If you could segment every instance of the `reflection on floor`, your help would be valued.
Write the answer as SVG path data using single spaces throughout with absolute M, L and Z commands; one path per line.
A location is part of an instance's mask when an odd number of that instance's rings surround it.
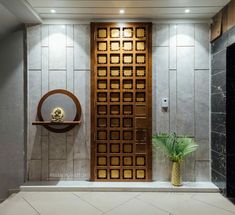
M 20 192 L 20 193 L 13 195 L 0 205 L 0 214 L 3 215 L 102 215 L 100 214 L 109 215 L 186 215 L 228 215 L 235 214 L 235 207 L 233 204 L 218 193 L 175 193 L 145 192 L 66 192 Z

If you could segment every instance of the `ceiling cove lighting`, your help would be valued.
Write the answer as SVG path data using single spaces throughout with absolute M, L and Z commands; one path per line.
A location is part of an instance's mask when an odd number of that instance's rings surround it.
M 50 12 L 52 13 L 56 13 L 56 10 L 55 9 L 51 9 Z
M 125 12 L 125 10 L 124 9 L 120 9 L 119 13 L 122 14 L 126 13 Z
M 190 9 L 185 9 L 185 13 L 190 13 Z

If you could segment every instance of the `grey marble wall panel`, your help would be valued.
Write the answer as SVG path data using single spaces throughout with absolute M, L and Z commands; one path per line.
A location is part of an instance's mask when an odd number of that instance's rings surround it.
M 67 178 L 66 175 L 66 160 L 50 160 L 49 163 L 49 169 L 50 171 L 49 176 L 49 180 L 61 180 L 59 179 L 65 180 Z
M 154 149 L 153 154 L 153 158 L 152 156 L 153 162 L 153 180 L 160 181 L 168 181 L 170 180 L 171 168 L 172 163 L 169 160 L 162 152 L 157 150 L 156 152 Z
M 33 69 L 29 71 L 29 77 L 28 81 L 29 87 L 29 100 L 28 104 L 29 110 L 29 122 L 28 154 L 29 166 L 28 170 L 29 180 L 35 178 L 36 165 L 34 161 L 31 165 L 30 160 L 37 160 L 41 162 L 41 167 L 38 171 L 38 179 L 40 175 L 42 180 L 53 180 L 62 178 L 64 179 L 73 180 L 76 172 L 77 180 L 80 174 L 83 178 L 87 178 L 90 170 L 87 164 L 90 158 L 90 98 L 86 95 L 90 95 L 90 71 L 81 71 L 76 79 L 74 76 L 74 58 L 81 66 L 81 58 L 75 58 L 74 41 L 74 35 L 77 35 L 76 45 L 80 48 L 85 47 L 83 54 L 84 59 L 89 60 L 89 37 L 86 36 L 89 34 L 89 25 L 42 25 L 37 28 L 38 39 L 40 36 L 39 47 L 42 61 L 41 70 Z M 32 126 L 31 123 L 35 119 L 36 113 L 36 108 L 41 96 L 49 90 L 58 89 L 58 88 L 65 89 L 75 93 L 78 97 L 82 105 L 82 109 L 83 113 L 81 126 L 65 134 L 54 134 L 39 126 Z M 75 159 L 82 160 L 76 165 L 80 167 L 76 169 L 73 164 Z M 79 38 L 84 38 L 83 42 Z M 78 171 L 83 171 L 82 175 Z M 84 44 L 85 38 L 87 42 Z M 76 33 L 73 29 L 76 28 Z
M 52 160 L 60 160 L 65 159 L 67 158 L 66 151 L 66 133 L 62 133 L 60 134 L 51 132 L 49 135 L 49 159 Z
M 90 71 L 86 71 L 86 89 L 85 91 L 87 96 L 86 97 L 86 107 L 84 111 L 86 116 L 85 120 L 86 138 L 86 145 L 88 150 L 87 159 L 90 159 L 91 141 L 91 109 L 91 96 L 90 98 L 91 92 L 91 85 L 90 80 L 91 73 Z
M 90 37 L 87 35 L 90 35 L 90 26 L 88 25 L 75 25 L 74 28 L 74 48 L 75 46 L 74 53 L 74 58 L 75 60 L 74 65 L 74 69 L 77 70 L 90 70 Z
M 170 132 L 177 132 L 177 71 L 175 70 L 170 70 L 170 80 L 169 78 L 170 85 L 170 89 L 169 105 L 170 123 Z
M 74 179 L 77 180 L 89 180 L 90 178 L 90 160 L 88 159 L 77 159 L 79 160 L 74 160 Z
M 177 133 L 180 135 L 185 135 L 194 136 L 194 48 L 192 47 L 178 47 L 177 56 Z
M 157 24 L 159 25 L 154 25 L 153 28 L 153 40 L 152 44 L 154 47 L 169 46 L 169 25 L 167 24 Z
M 35 103 L 29 102 L 29 115 L 35 118 L 37 103 L 41 95 L 35 98 L 34 91 L 35 86 L 42 93 L 52 89 L 61 88 L 66 89 L 72 92 L 79 98 L 82 108 L 82 123 L 72 131 L 66 133 L 65 136 L 51 137 L 58 134 L 49 133 L 44 128 L 42 134 L 40 128 L 32 127 L 29 120 L 29 132 L 35 128 L 39 132 L 37 136 L 32 132 L 34 139 L 28 143 L 29 147 L 28 159 L 30 163 L 33 145 L 38 142 L 38 151 L 42 149 L 43 155 L 33 159 L 41 162 L 41 168 L 37 174 L 44 180 L 88 180 L 90 176 L 90 104 L 90 71 L 90 29 L 89 25 L 43 25 L 36 30 L 41 36 L 35 35 L 39 41 L 39 48 L 37 51 L 42 57 L 42 64 L 36 72 L 43 80 L 37 80 L 40 85 L 33 86 L 29 88 L 29 101 L 33 100 Z M 205 110 L 209 103 L 206 104 L 206 97 L 201 98 L 203 92 L 208 86 L 205 80 L 208 76 L 209 70 L 204 70 L 205 66 L 203 64 L 203 71 L 195 71 L 196 61 L 196 54 L 208 49 L 209 45 L 205 41 L 203 37 L 209 29 L 204 26 L 191 24 L 155 24 L 153 27 L 153 75 L 153 133 L 162 132 L 176 131 L 180 134 L 195 135 L 193 130 L 197 131 L 202 128 L 208 129 L 205 120 L 208 114 L 204 111 L 198 115 L 195 111 Z M 184 172 L 184 180 L 198 180 L 208 175 L 206 169 L 203 173 L 203 164 L 196 164 L 202 159 L 208 158 L 206 155 L 209 150 L 209 143 L 207 139 L 200 138 L 199 143 L 202 147 L 203 151 L 188 158 L 186 165 L 183 166 Z M 153 180 L 166 181 L 170 179 L 171 163 L 161 152 L 153 152 Z M 168 97 L 170 106 L 167 111 L 161 110 L 161 98 Z M 32 174 L 31 178 L 36 178 L 35 173 L 35 168 L 38 163 L 29 165 L 28 175 Z M 196 89 L 196 85 L 201 87 L 201 82 L 203 82 L 203 89 Z M 195 46 L 199 47 L 197 52 Z M 59 47 L 55 46 L 59 42 Z M 206 50 L 203 54 L 206 56 Z M 194 84 L 194 77 L 196 81 Z
M 208 104 L 209 98 L 209 71 L 205 70 L 198 70 L 196 71 L 195 72 L 195 136 L 196 140 L 199 145 L 199 147 L 197 151 L 197 158 L 203 160 L 208 160 L 209 158 L 209 149 L 208 145 L 209 139 L 209 102 Z
M 208 45 L 210 41 L 209 40 L 209 35 L 208 28 L 209 28 L 208 24 L 195 24 L 195 69 L 205 69 L 209 70 L 209 47 Z
M 167 47 L 157 47 L 157 48 L 153 50 L 155 51 L 153 59 L 157 62 L 152 70 L 157 73 L 156 74 L 156 101 L 157 105 L 156 110 L 156 124 L 157 132 L 169 133 L 169 110 L 165 109 L 161 107 L 161 102 L 164 97 L 169 98 L 169 57 L 169 48 Z
M 49 69 L 54 70 L 66 70 L 66 27 L 63 25 L 50 25 L 49 28 Z
M 41 172 L 42 172 L 41 174 L 42 180 L 48 180 L 49 176 L 49 167 L 48 169 L 49 165 L 48 166 L 49 158 L 49 140 L 48 136 L 43 136 L 41 137 L 42 145 L 42 156 L 41 163 L 42 161 L 41 170 L 42 168 Z
M 170 27 L 170 40 L 169 38 L 170 46 L 170 54 L 169 52 L 170 69 L 175 70 L 177 67 L 177 25 L 175 24 L 171 24 Z
M 67 47 L 73 47 L 74 45 L 74 26 L 72 25 L 67 25 L 67 36 L 66 41 Z
M 67 74 L 66 72 L 67 78 L 66 77 L 67 84 L 66 82 L 67 86 L 67 90 L 73 92 L 74 90 L 74 69 L 73 71 L 74 64 L 74 60 L 73 56 L 74 48 L 72 47 L 68 47 L 67 50 Z
M 156 76 L 157 78 L 156 68 L 155 70 L 156 66 L 156 49 L 157 48 L 153 47 L 152 60 L 153 58 L 152 63 L 152 130 L 153 134 L 157 133 L 156 123 L 157 111 L 156 112 L 157 104 L 157 86 L 156 88 L 157 81 Z
M 40 100 L 41 96 L 41 82 L 42 84 L 41 75 L 41 71 L 29 71 L 28 78 L 28 86 L 30 90 L 28 94 L 28 112 L 29 110 L 28 117 L 28 138 L 27 151 L 27 155 L 29 159 L 41 159 L 41 127 L 39 126 L 34 126 L 33 127 L 32 122 L 36 120 L 37 109 L 38 101 Z
M 87 88 L 89 88 L 87 81 L 86 71 L 76 71 L 75 74 L 75 82 L 74 82 L 76 87 L 74 92 L 75 94 L 79 99 L 81 104 L 82 112 L 82 116 L 81 121 L 82 121 L 81 125 L 77 128 L 75 129 L 76 135 L 75 139 L 74 152 L 74 158 L 77 159 L 87 159 L 90 153 L 90 145 L 87 141 L 87 132 L 85 124 L 86 122 L 86 109 L 89 104 L 89 100 L 88 99 L 89 95 L 86 94 L 87 90 Z
M 28 51 L 28 69 L 35 69 L 40 70 L 41 68 L 41 27 L 42 26 L 38 25 L 36 26 L 35 26 L 28 28 L 27 32 L 28 36 L 27 35 L 28 41 L 27 40 Z
M 40 181 L 41 179 L 41 160 L 30 160 L 29 163 L 29 168 L 28 166 L 29 170 L 28 179 L 31 181 Z
M 49 51 L 48 47 L 42 47 L 42 81 L 43 79 L 42 84 L 42 95 L 46 94 L 48 92 L 49 84 L 49 76 L 48 78 L 49 74 Z
M 196 153 L 196 160 L 206 160 L 206 161 L 210 159 L 210 147 L 208 139 L 205 139 L 195 138 L 196 143 L 199 145 L 197 150 Z
M 187 47 L 188 46 L 194 46 L 195 44 L 194 33 L 195 35 L 195 25 L 193 24 L 178 24 L 177 27 L 177 46 Z
M 60 89 L 66 89 L 67 82 L 66 79 L 66 71 L 55 71 L 51 70 L 49 73 L 49 90 Z
M 66 154 L 67 159 L 66 172 L 67 175 L 66 178 L 71 179 L 73 179 L 74 175 L 74 153 L 73 149 L 74 143 L 74 137 L 72 136 L 68 136 L 70 135 L 66 134 L 66 140 L 67 144 L 66 149 L 67 156 Z
M 194 153 L 186 157 L 182 164 L 182 180 L 185 181 L 195 181 L 196 177 L 195 167 L 196 161 L 196 154 Z
M 49 25 L 42 25 L 41 28 L 42 42 L 41 40 L 42 47 L 48 47 L 49 45 Z M 43 66 L 43 63 L 42 64 Z
M 196 161 L 195 171 L 196 173 L 196 181 L 210 181 L 210 161 Z

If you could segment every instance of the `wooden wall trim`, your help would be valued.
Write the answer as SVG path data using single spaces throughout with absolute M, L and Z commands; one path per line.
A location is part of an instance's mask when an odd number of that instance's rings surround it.
M 211 42 L 212 42 L 217 39 L 221 36 L 226 32 L 235 26 L 235 0 L 231 0 L 227 5 L 212 18 L 211 31 Z

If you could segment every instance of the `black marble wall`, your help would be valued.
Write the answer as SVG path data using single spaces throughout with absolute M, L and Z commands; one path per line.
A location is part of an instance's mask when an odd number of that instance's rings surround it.
M 234 51 L 230 51 L 231 44 L 235 43 L 235 27 L 228 32 L 224 34 L 221 38 L 212 43 L 212 62 L 211 85 L 211 148 L 212 170 L 212 181 L 220 188 L 221 192 L 230 197 L 235 197 L 235 189 L 233 188 L 234 178 L 235 174 L 230 171 L 234 168 L 232 165 L 235 165 L 235 156 L 231 156 L 235 147 L 231 147 L 233 140 L 233 134 L 231 138 L 232 130 L 235 134 L 235 102 L 231 102 L 232 94 L 234 97 L 235 89 L 232 87 L 235 87 L 235 46 L 234 46 Z M 235 135 L 234 138 L 235 141 Z

